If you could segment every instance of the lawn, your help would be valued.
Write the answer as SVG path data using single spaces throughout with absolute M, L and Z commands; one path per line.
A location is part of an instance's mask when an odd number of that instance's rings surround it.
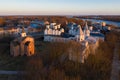
M 45 42 L 37 40 L 35 42 L 35 51 L 36 55 L 29 57 L 25 56 L 21 56 L 15 57 L 10 56 L 10 40 L 12 39 L 6 39 L 8 40 L 4 39 L 6 40 L 0 40 L 0 70 L 22 70 L 22 72 L 25 68 L 26 63 L 27 65 L 28 59 L 29 61 L 32 57 L 37 56 L 40 54 L 41 55 L 40 53 L 43 51 L 46 46 L 47 42 Z
M 24 80 L 18 75 L 0 75 L 0 80 Z
M 0 70 L 20 70 L 24 68 L 24 64 L 25 64 L 28 58 L 25 56 L 21 57 L 23 56 L 15 57 L 10 56 L 10 51 L 9 44 L 7 43 L 3 43 L 1 44 L 0 45 Z

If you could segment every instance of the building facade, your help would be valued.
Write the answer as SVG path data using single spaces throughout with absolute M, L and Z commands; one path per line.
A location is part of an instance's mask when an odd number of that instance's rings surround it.
M 10 54 L 13 56 L 20 56 L 18 55 L 22 56 L 25 55 L 30 56 L 35 54 L 35 49 L 34 42 L 34 38 L 30 36 L 27 36 L 23 28 L 21 35 L 20 36 L 20 37 L 15 38 L 12 42 L 11 40 L 10 47 Z

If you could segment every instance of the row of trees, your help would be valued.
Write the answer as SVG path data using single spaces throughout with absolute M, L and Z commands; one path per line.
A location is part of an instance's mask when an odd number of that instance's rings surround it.
M 69 28 L 67 26 L 68 23 L 76 23 L 81 25 L 82 27 L 84 25 L 84 21 L 80 19 L 70 18 L 65 17 L 67 16 L 8 16 L 0 18 L 0 27 L 12 27 L 10 28 L 14 27 L 18 27 L 16 26 L 22 27 L 22 26 L 26 27 L 30 26 L 32 20 L 33 21 L 40 21 L 47 22 L 48 21 L 50 23 L 54 23 L 61 24 L 61 27 L 65 29 L 66 33 L 67 32 Z M 40 24 L 38 24 L 38 29 L 42 29 L 41 30 L 45 28 L 47 26 L 44 26 Z
M 120 16 L 100 16 L 102 20 L 106 20 L 111 21 L 120 22 Z
M 5 24 L 5 19 L 1 18 L 0 19 L 0 27 L 4 26 Z
M 92 15 L 94 16 L 76 16 L 74 17 L 80 18 L 91 19 L 95 19 L 106 20 L 111 21 L 120 22 L 120 16 L 118 15 L 119 16 L 115 15 L 117 16 L 113 15 L 109 15 L 111 16 L 105 15 L 101 16 L 103 15 L 97 15 L 99 16 Z
M 100 40 L 100 45 L 96 51 L 95 50 L 95 55 L 89 55 L 89 56 L 85 62 L 86 63 L 82 64 L 78 62 L 70 61 L 66 55 L 68 50 L 70 49 L 70 47 L 77 49 L 79 49 L 80 45 L 80 44 L 72 42 L 70 43 L 45 43 L 41 42 L 40 45 L 43 46 L 43 50 L 35 56 L 32 59 L 28 60 L 28 62 L 26 66 L 26 70 L 29 74 L 28 73 L 25 77 L 25 80 L 109 80 L 110 76 L 111 68 L 111 64 L 113 55 L 114 45 L 110 44 L 110 42 L 109 41 L 101 42 Z M 112 35 L 107 35 L 110 36 Z M 75 52 L 74 54 L 76 54 Z

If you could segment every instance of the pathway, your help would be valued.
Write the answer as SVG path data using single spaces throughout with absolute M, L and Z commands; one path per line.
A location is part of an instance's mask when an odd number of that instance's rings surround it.
M 20 71 L 10 71 L 0 70 L 0 75 L 3 74 L 10 75 L 17 74 L 15 75 L 20 74 L 24 74 L 24 72 Z
M 113 58 L 112 69 L 111 76 L 110 80 L 119 80 L 119 76 L 120 66 L 119 56 L 118 52 L 118 48 L 120 44 L 116 44 L 116 46 L 114 52 Z

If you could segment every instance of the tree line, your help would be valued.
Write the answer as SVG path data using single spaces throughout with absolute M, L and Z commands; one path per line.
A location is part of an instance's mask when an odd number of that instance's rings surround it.
M 50 43 L 44 44 L 43 42 L 39 43 L 41 46 L 45 46 L 44 47 L 41 52 L 38 52 L 38 54 L 28 61 L 26 65 L 26 71 L 27 71 L 30 73 L 24 77 L 25 79 L 26 80 L 108 80 L 110 79 L 111 67 L 112 59 L 113 57 L 114 45 L 110 43 L 111 38 L 107 38 L 109 39 L 109 41 L 107 40 L 104 42 L 100 41 L 100 44 L 97 50 L 96 49 L 94 56 L 91 52 L 91 54 L 85 61 L 85 63 L 81 63 L 69 60 L 67 55 L 65 59 L 63 56 L 64 55 L 65 57 L 65 55 L 69 49 L 70 45 L 72 48 L 79 49 L 80 45 L 77 43 L 71 42 L 73 43 Z M 109 37 L 113 37 L 116 35 L 106 35 Z M 73 53 L 76 54 L 76 53 L 77 52 Z

